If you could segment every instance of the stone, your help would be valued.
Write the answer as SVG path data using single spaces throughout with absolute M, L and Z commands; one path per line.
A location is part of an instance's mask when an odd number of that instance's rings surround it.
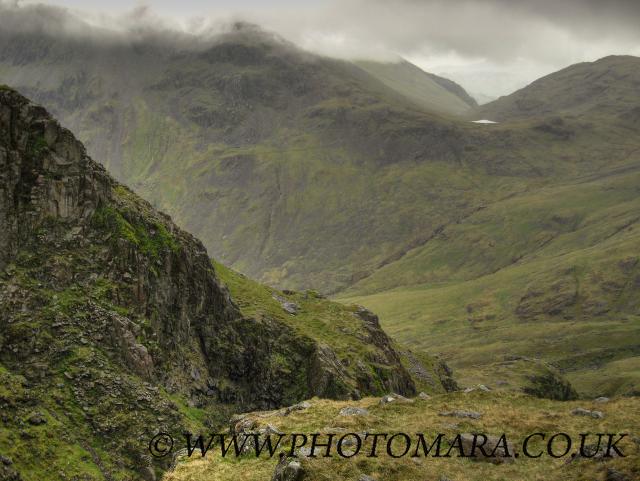
M 608 467 L 610 468 L 607 468 L 607 472 L 605 480 L 608 481 L 630 481 L 630 478 L 628 476 L 612 467 Z
M 241 433 L 245 432 L 250 431 L 256 427 L 256 421 L 250 418 L 242 416 L 233 416 L 230 421 L 230 429 L 232 433 Z
M 493 436 L 486 436 L 486 442 L 484 436 L 479 434 L 477 435 L 466 433 L 460 436 L 462 448 L 466 456 L 474 455 L 470 459 L 477 461 L 481 461 L 490 462 L 495 464 L 510 463 L 514 461 L 513 457 L 515 453 L 513 446 L 507 441 L 505 450 L 505 443 L 499 437 Z M 481 444 L 484 452 L 480 448 Z M 474 447 L 474 438 L 475 440 L 475 450 Z
M 358 481 L 376 481 L 375 478 L 372 477 L 368 475 L 364 474 L 362 474 L 358 479 Z
M 380 399 L 380 406 L 385 406 L 383 405 L 388 404 L 393 402 L 397 399 L 392 396 L 393 395 L 387 394 L 386 396 L 382 396 L 382 399 Z
M 610 399 L 607 397 L 599 397 L 595 399 L 594 402 L 599 403 L 605 403 L 609 402 Z
M 299 307 L 296 303 L 290 302 L 284 302 L 282 305 L 283 309 L 290 314 L 295 315 L 298 313 Z
M 305 401 L 289 406 L 283 409 L 282 414 L 286 416 L 293 412 L 298 411 L 305 410 L 311 407 L 312 405 L 309 401 Z
M 311 448 L 305 447 L 301 447 L 296 451 L 296 455 L 299 457 L 309 457 L 311 454 Z
M 595 419 L 600 419 L 604 417 L 603 413 L 600 411 L 593 410 L 593 411 L 582 408 L 577 408 L 573 410 L 572 409 L 571 414 L 575 415 L 591 417 Z
M 284 434 L 283 432 L 279 430 L 271 424 L 267 424 L 266 427 L 261 430 L 261 434 L 270 435 L 277 435 Z
M 365 408 L 351 406 L 349 407 L 345 407 L 340 410 L 339 414 L 342 416 L 361 416 L 368 415 L 369 411 Z
M 39 412 L 35 412 L 30 415 L 27 420 L 30 424 L 37 426 L 38 425 L 46 424 L 46 419 L 43 415 L 43 414 Z
M 486 386 L 482 384 L 479 384 L 478 387 L 478 389 L 482 391 L 487 392 L 491 391 L 491 389 Z
M 431 396 L 424 392 L 420 392 L 418 395 L 419 398 L 423 400 L 426 400 L 431 399 Z
M 300 461 L 283 456 L 281 456 L 280 460 L 275 469 L 272 481 L 299 481 L 302 479 L 304 472 Z
M 383 405 L 396 402 L 405 403 L 410 403 L 414 402 L 412 400 L 398 394 L 392 393 L 382 397 L 379 402 L 380 405 Z
M 295 303 L 288 300 L 279 295 L 274 293 L 272 297 L 279 302 L 284 310 L 289 314 L 296 315 L 300 307 Z M 293 291 L 283 291 L 284 293 Z

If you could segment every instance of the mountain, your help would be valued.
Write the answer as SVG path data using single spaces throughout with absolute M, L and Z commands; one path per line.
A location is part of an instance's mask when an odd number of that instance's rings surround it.
M 417 348 L 441 353 L 459 371 L 461 383 L 488 382 L 497 375 L 491 368 L 494 360 L 513 355 L 539 357 L 559 367 L 582 395 L 638 394 L 640 387 L 638 369 L 640 365 L 638 225 L 640 166 L 640 123 L 635 116 L 640 101 L 637 88 L 640 59 L 633 57 L 608 57 L 596 62 L 573 66 L 539 80 L 524 89 L 479 108 L 473 116 L 502 121 L 486 128 L 512 130 L 523 128 L 547 134 L 544 156 L 561 164 L 567 157 L 558 150 L 565 146 L 577 151 L 590 144 L 593 150 L 576 161 L 577 172 L 537 184 L 529 184 L 519 192 L 497 198 L 454 223 L 442 224 L 433 236 L 342 292 L 340 299 L 361 303 L 379 312 L 391 334 Z M 590 142 L 583 134 L 600 131 L 599 141 Z M 597 157 L 607 162 L 595 170 L 588 166 Z M 622 145 L 627 151 L 622 157 L 613 152 Z
M 283 407 L 313 396 L 347 399 L 395 390 L 410 395 L 419 388 L 435 393 L 456 387 L 446 366 L 433 358 L 398 348 L 380 328 L 377 317 L 363 308 L 347 307 L 324 299 L 314 293 L 281 292 L 262 286 L 211 262 L 203 245 L 116 180 L 86 155 L 85 147 L 43 109 L 4 85 L 0 90 L 0 401 L 2 416 L 0 447 L 4 479 L 50 479 L 51 472 L 63 479 L 155 479 L 155 473 L 167 468 L 169 461 L 153 463 L 145 447 L 158 430 L 181 436 L 181 430 L 211 428 L 237 410 Z
M 558 126 L 552 120 L 486 128 L 453 115 L 473 103 L 463 91 L 452 83 L 423 72 L 408 63 L 390 64 L 338 61 L 304 52 L 278 37 L 251 25 L 239 24 L 230 31 L 207 41 L 179 35 L 127 37 L 103 30 L 89 36 L 44 30 L 15 32 L 4 29 L 0 46 L 0 82 L 10 84 L 50 109 L 116 177 L 175 218 L 180 225 L 200 237 L 215 258 L 252 278 L 281 288 L 318 290 L 326 294 L 341 291 L 428 240 L 443 225 L 454 223 L 498 199 L 562 179 L 595 172 L 628 157 L 633 150 L 623 125 L 568 119 Z M 456 105 L 444 113 L 435 106 Z M 41 10 L 38 18 L 47 19 L 47 9 Z
M 444 114 L 459 116 L 469 112 L 472 108 L 477 107 L 477 103 L 461 86 L 450 80 L 424 71 L 407 61 L 401 60 L 395 62 L 389 62 L 357 61 L 355 64 L 390 88 L 404 96 L 414 105 L 429 111 L 438 112 Z
M 605 115 L 617 117 L 628 122 L 637 124 L 640 118 L 640 100 L 637 95 L 640 84 L 640 58 L 631 56 L 609 56 L 596 61 L 576 64 L 537 80 L 521 90 L 479 107 L 473 114 L 477 118 L 487 118 L 498 121 L 519 120 L 545 116 L 561 116 L 568 115 L 577 116 L 594 114 L 597 118 Z
M 394 336 L 418 349 L 441 352 L 462 376 L 462 385 L 491 375 L 491 368 L 506 356 L 516 355 L 548 361 L 565 372 L 581 395 L 636 393 L 638 352 L 635 251 L 637 180 L 640 125 L 635 117 L 633 88 L 638 59 L 621 57 L 573 67 L 541 81 L 556 105 L 565 107 L 511 120 L 490 109 L 505 99 L 458 114 L 441 112 L 434 106 L 445 98 L 447 106 L 466 98 L 456 87 L 403 63 L 395 65 L 342 61 L 316 56 L 256 27 L 240 23 L 227 33 L 206 40 L 168 32 L 124 35 L 78 26 L 61 31 L 43 8 L 38 13 L 39 29 L 2 30 L 0 46 L 0 81 L 11 83 L 55 112 L 114 174 L 198 236 L 216 260 L 250 277 L 281 289 L 311 289 L 372 308 Z M 499 124 L 476 124 L 469 121 L 496 114 Z M 572 81 L 565 71 L 583 71 L 582 81 Z M 514 95 L 535 98 L 536 85 Z M 608 82 L 604 92 L 597 82 Z
M 304 52 L 279 38 L 250 25 L 238 24 L 235 29 L 207 42 L 191 38 L 124 37 L 101 31 L 92 36 L 3 30 L 0 51 L 0 81 L 13 86 L 50 109 L 116 177 L 171 215 L 184 227 L 200 237 L 213 256 L 252 277 L 285 288 L 315 288 L 327 293 L 339 289 L 423 235 L 432 206 L 400 212 L 397 206 L 411 204 L 434 189 L 422 179 L 446 176 L 465 187 L 468 182 L 444 163 L 457 162 L 461 149 L 459 128 L 439 112 L 424 112 L 424 105 L 444 105 L 451 102 L 458 113 L 473 102 L 455 84 L 429 75 L 405 62 L 401 71 L 389 65 L 338 61 Z M 398 198 L 396 174 L 408 170 L 420 171 L 404 180 L 412 184 L 407 198 Z M 444 199 L 437 211 L 461 208 Z M 408 84 L 417 86 L 411 93 L 403 91 Z M 371 247 L 364 250 L 360 241 L 364 238 Z M 425 165 L 427 160 L 436 160 L 440 165 Z M 38 16 L 48 18 L 46 8 Z

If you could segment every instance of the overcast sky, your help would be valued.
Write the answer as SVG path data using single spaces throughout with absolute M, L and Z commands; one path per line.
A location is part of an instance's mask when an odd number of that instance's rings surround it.
M 424 69 L 454 79 L 474 95 L 482 94 L 493 97 L 510 93 L 543 75 L 580 61 L 590 61 L 611 54 L 640 55 L 640 0 L 296 0 L 261 1 L 257 0 L 162 0 L 141 2 L 120 0 L 51 0 L 43 2 L 0 0 L 10 4 L 42 3 L 64 6 L 95 23 L 129 27 L 137 22 L 153 25 L 163 25 L 198 32 L 232 20 L 251 21 L 276 32 L 305 48 L 333 56 L 386 59 L 399 55 L 412 61 Z

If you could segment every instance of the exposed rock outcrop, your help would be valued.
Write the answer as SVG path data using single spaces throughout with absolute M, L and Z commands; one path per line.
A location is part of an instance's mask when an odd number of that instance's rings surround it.
M 265 316 L 254 318 L 243 315 L 220 281 L 203 245 L 117 181 L 86 155 L 84 146 L 46 112 L 11 89 L 0 88 L 0 377 L 29 391 L 0 399 L 0 408 L 15 410 L 15 420 L 34 412 L 52 413 L 59 421 L 47 424 L 45 415 L 29 419 L 33 429 L 54 430 L 59 423 L 81 426 L 87 439 L 96 439 L 107 459 L 87 444 L 88 456 L 108 479 L 115 472 L 151 473 L 169 466 L 169 461 L 154 461 L 139 448 L 159 429 L 181 433 L 191 409 L 203 409 L 213 424 L 218 411 L 275 408 L 315 396 L 349 399 L 354 393 L 379 394 L 390 391 L 413 395 L 416 387 L 377 320 L 367 323 L 365 333 L 348 342 L 361 342 L 367 355 L 357 376 L 347 370 L 330 345 L 300 333 L 282 321 Z M 8 430 L 19 429 L 8 421 Z

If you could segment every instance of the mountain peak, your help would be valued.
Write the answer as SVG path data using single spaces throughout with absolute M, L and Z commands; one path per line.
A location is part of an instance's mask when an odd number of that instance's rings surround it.
M 482 106 L 476 110 L 475 116 L 499 121 L 512 120 L 520 120 L 537 117 L 572 115 L 582 115 L 588 113 L 624 118 L 630 115 L 634 117 L 633 111 L 638 108 L 637 90 L 640 83 L 640 57 L 626 55 L 611 55 L 595 61 L 575 64 L 541 78 L 512 94 L 498 99 Z

